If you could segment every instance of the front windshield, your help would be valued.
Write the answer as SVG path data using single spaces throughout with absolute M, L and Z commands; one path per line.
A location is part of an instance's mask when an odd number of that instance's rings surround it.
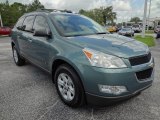
M 139 27 L 139 25 L 133 25 L 133 27 Z
M 51 17 L 52 21 L 60 34 L 63 36 L 76 36 L 87 35 L 96 34 L 107 33 L 107 31 L 100 25 L 89 18 L 86 17 L 81 15 L 73 14 L 51 14 Z

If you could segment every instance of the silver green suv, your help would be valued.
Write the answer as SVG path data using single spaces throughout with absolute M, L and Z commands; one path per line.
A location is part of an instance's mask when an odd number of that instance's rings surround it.
M 88 103 L 96 105 L 103 105 L 108 103 L 125 99 L 134 95 L 151 86 L 153 81 L 154 65 L 154 60 L 149 49 L 146 45 L 131 38 L 107 33 L 103 27 L 91 19 L 79 14 L 74 14 L 69 11 L 57 11 L 53 10 L 52 12 L 46 10 L 42 10 L 23 15 L 18 21 L 12 31 L 11 43 L 13 52 L 13 57 L 16 65 L 20 66 L 24 65 L 26 60 L 32 63 L 51 74 L 58 93 L 63 102 L 69 106 L 76 107 L 83 105 L 84 103 Z

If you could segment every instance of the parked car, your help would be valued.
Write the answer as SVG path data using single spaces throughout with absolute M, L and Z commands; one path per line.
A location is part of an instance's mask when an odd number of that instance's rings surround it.
M 117 26 L 117 32 L 121 30 L 123 27 L 124 26 Z
M 160 31 L 157 31 L 156 39 L 160 38 Z
M 129 36 L 133 37 L 131 36 L 134 36 L 134 31 L 130 28 L 123 28 L 117 33 L 120 35 Z
M 125 26 L 122 28 L 128 28 L 132 29 L 132 26 Z
M 160 25 L 157 25 L 154 30 L 155 34 L 156 33 L 160 31 Z
M 62 101 L 69 106 L 76 107 L 83 105 L 85 103 L 96 105 L 103 105 L 112 103 L 116 101 L 123 100 L 139 93 L 152 85 L 154 69 L 154 60 L 147 45 L 133 39 L 118 35 L 106 33 L 106 30 L 97 23 L 91 19 L 82 15 L 64 12 L 50 12 L 46 10 L 45 11 L 41 10 L 23 15 L 18 21 L 12 31 L 11 43 L 12 47 L 14 63 L 18 66 L 24 65 L 26 60 L 32 63 L 51 74 L 58 93 Z
M 118 31 L 117 30 L 115 26 L 106 26 L 107 31 L 111 33 Z
M 142 30 L 142 29 L 140 25 L 138 24 L 134 24 L 132 27 L 132 28 L 136 34 L 137 31 L 138 33 L 143 31 Z
M 0 27 L 0 35 L 6 35 L 10 36 L 11 32 L 11 28 L 7 27 Z

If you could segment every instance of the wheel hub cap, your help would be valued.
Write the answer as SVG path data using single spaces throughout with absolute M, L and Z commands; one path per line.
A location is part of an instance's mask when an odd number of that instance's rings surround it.
M 60 93 L 65 100 L 70 101 L 74 99 L 75 94 L 75 90 L 74 85 L 72 80 L 67 74 L 63 73 L 59 74 L 57 82 L 58 82 L 58 88 L 60 92 Z
M 13 55 L 15 62 L 18 62 L 18 57 L 17 52 L 14 48 L 13 51 Z

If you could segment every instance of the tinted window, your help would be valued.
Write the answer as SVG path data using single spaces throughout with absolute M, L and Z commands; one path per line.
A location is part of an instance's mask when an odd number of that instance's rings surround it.
M 133 27 L 139 27 L 139 25 L 133 25 Z
M 31 33 L 32 29 L 32 28 L 34 20 L 35 17 L 33 16 L 30 16 L 26 17 L 23 24 L 25 32 L 26 31 L 30 31 Z
M 49 27 L 46 19 L 42 16 L 36 16 L 36 17 L 33 28 L 34 30 L 37 29 L 37 30 L 44 29 L 49 29 Z
M 23 23 L 24 19 L 24 17 L 23 17 L 19 19 L 16 25 L 16 27 L 21 27 Z
M 52 20 L 60 34 L 64 36 L 73 36 L 86 35 L 102 33 L 107 32 L 103 27 L 94 21 L 89 18 L 86 17 L 81 15 L 65 14 L 52 14 L 51 16 Z

